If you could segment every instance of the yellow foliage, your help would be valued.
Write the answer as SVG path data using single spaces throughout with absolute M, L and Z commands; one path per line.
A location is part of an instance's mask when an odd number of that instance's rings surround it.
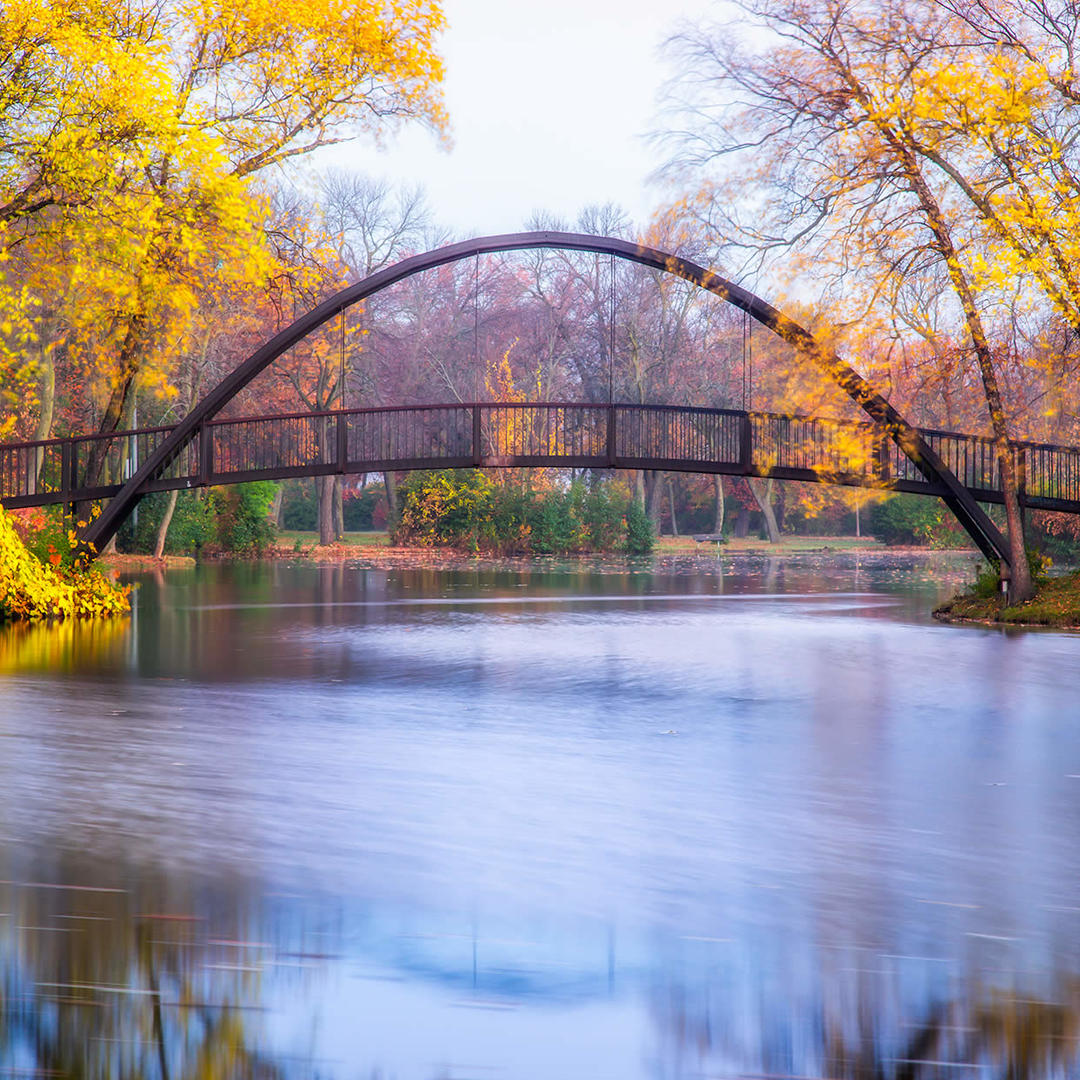
M 259 171 L 362 132 L 378 133 L 415 118 L 439 132 L 446 130 L 441 96 L 442 60 L 434 48 L 445 21 L 436 0 L 12 0 L 0 8 L 0 388 L 12 405 L 22 402 L 33 373 L 16 364 L 20 334 L 42 321 L 106 402 L 102 428 L 115 427 L 135 385 L 171 396 L 172 363 L 204 289 L 268 279 L 273 267 L 266 245 L 265 198 L 252 184 Z
M 4 510 L 0 507 L 0 620 L 34 620 L 46 618 L 86 618 L 124 613 L 130 610 L 129 587 L 116 587 L 96 569 L 77 569 L 67 574 L 44 565 L 25 547 Z

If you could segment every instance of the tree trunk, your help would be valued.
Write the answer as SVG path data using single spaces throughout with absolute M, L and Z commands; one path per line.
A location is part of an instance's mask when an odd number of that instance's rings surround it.
M 740 506 L 739 510 L 737 514 L 733 530 L 733 536 L 737 539 L 745 539 L 748 533 L 750 518 L 750 511 L 745 507 Z
M 676 511 L 673 487 L 673 482 L 670 474 L 667 478 L 667 487 L 671 521 L 671 528 L 673 537 L 678 537 L 679 533 L 677 524 Z
M 318 478 L 318 508 L 319 544 L 325 546 L 334 543 L 336 538 L 334 530 L 333 513 L 333 495 L 335 478 L 332 474 Z
M 645 489 L 646 493 L 645 506 L 647 515 L 652 523 L 655 530 L 659 534 L 663 488 L 662 481 L 663 474 L 654 470 L 647 470 L 645 474 Z
M 53 347 L 46 347 L 40 350 L 38 365 L 39 376 L 38 383 L 39 415 L 33 436 L 35 441 L 51 438 L 55 400 L 55 374 L 54 351 Z M 33 491 L 36 492 L 41 479 L 40 474 L 44 459 L 44 448 L 39 448 L 36 452 L 36 459 L 32 477 Z
M 767 536 L 770 543 L 778 543 L 780 539 L 780 534 L 771 500 L 773 480 L 769 479 L 763 483 L 761 479 L 754 477 L 749 477 L 748 482 L 752 493 L 762 512 L 766 527 Z
M 715 500 L 714 535 L 721 536 L 723 531 L 725 513 L 723 479 L 721 474 L 714 474 L 714 480 Z
M 109 398 L 98 429 L 100 434 L 110 434 L 120 428 L 124 417 L 130 411 L 147 335 L 146 320 L 141 316 L 133 316 L 129 319 L 119 358 L 120 372 Z M 88 457 L 84 481 L 89 486 L 96 485 L 101 478 L 110 440 L 101 439 L 93 441 Z
M 387 471 L 384 475 L 384 484 L 387 500 L 387 524 L 391 532 L 396 528 L 399 517 L 398 494 L 396 477 L 394 473 Z
M 879 129 L 891 145 L 905 170 L 910 189 L 918 199 L 927 224 L 935 239 L 935 246 L 944 263 L 970 335 L 983 386 L 999 462 L 1007 522 L 1010 568 L 1001 565 L 1001 579 L 1007 586 L 1009 604 L 1014 604 L 1030 599 L 1035 592 L 1027 560 L 1023 518 L 1019 500 L 1019 484 L 1007 422 L 994 365 L 994 356 L 971 285 L 955 248 L 949 226 L 935 194 L 923 175 L 908 132 L 879 123 Z
M 277 529 L 281 529 L 284 487 L 280 482 L 277 486 L 268 514 L 268 519 L 273 526 Z
M 155 559 L 162 559 L 168 532 L 178 499 L 179 489 L 174 489 L 169 492 L 169 497 L 164 514 L 158 528 L 155 542 L 154 555 Z
M 335 475 L 332 498 L 333 526 L 336 535 L 339 539 L 344 536 L 343 500 L 344 496 L 344 477 Z

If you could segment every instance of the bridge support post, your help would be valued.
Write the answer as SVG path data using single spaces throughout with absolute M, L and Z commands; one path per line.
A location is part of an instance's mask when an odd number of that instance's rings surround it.
M 606 463 L 609 468 L 614 468 L 616 461 L 616 417 L 614 403 L 608 403 L 607 410 L 606 451 Z
M 472 409 L 472 451 L 473 467 L 480 467 L 482 460 L 482 452 L 481 443 L 482 439 L 481 420 L 481 406 L 478 404 L 473 404 Z

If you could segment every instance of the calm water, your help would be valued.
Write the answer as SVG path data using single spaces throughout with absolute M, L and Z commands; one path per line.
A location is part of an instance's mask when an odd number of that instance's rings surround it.
M 968 560 L 805 556 L 624 564 L 207 567 L 141 579 L 134 616 L 122 623 L 0 631 L 0 1075 L 476 1078 L 1005 1075 L 1077 1075 L 1080 1007 L 1080 636 L 948 628 L 929 619 L 932 603 L 970 575 Z

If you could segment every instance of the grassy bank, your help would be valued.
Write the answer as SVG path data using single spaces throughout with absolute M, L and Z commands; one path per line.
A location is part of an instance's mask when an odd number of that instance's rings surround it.
M 958 622 L 970 622 L 1022 626 L 1041 626 L 1063 628 L 1080 628 L 1080 571 L 1065 576 L 1049 578 L 1039 584 L 1037 594 L 1031 601 L 1013 606 L 1006 606 L 1000 596 L 965 595 L 956 597 L 934 610 L 935 616 L 945 621 Z
M 719 547 L 724 554 L 757 554 L 784 555 L 869 550 L 889 550 L 874 538 L 784 535 L 776 544 L 757 537 L 729 538 Z M 699 543 L 691 536 L 663 536 L 656 539 L 655 554 L 691 553 L 704 554 L 717 549 L 717 542 L 707 540 Z
M 276 556 L 312 556 L 320 558 L 367 556 L 374 555 L 379 551 L 413 551 L 429 553 L 448 549 L 435 546 L 415 548 L 406 547 L 392 548 L 386 531 L 345 533 L 336 544 L 325 546 L 318 545 L 318 534 L 312 531 L 285 530 L 279 533 L 274 546 Z M 729 539 L 719 547 L 719 551 L 726 555 L 756 554 L 781 556 L 866 551 L 882 552 L 901 549 L 886 547 L 872 537 L 784 536 L 776 545 L 755 537 Z M 690 535 L 678 537 L 665 536 L 657 538 L 653 554 L 658 555 L 696 554 L 704 555 L 717 553 L 718 547 L 714 541 L 697 541 Z

